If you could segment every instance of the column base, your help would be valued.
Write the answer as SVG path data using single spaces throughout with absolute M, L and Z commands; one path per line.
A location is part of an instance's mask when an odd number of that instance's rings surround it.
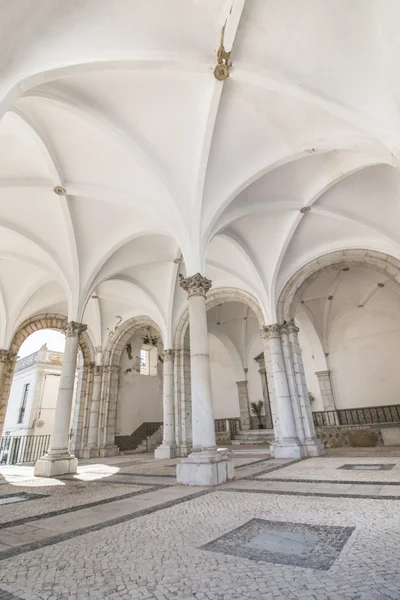
M 289 440 L 276 441 L 271 444 L 271 455 L 275 458 L 303 458 L 308 456 L 306 447 L 301 444 L 298 440 L 291 440 L 287 439 Z
M 53 455 L 46 454 L 35 463 L 34 472 L 34 476 L 39 477 L 55 477 L 60 475 L 73 474 L 77 473 L 78 459 L 73 456 L 68 454 L 64 455 Z
M 113 444 L 109 446 L 103 446 L 99 448 L 99 452 L 98 457 L 104 458 L 105 457 L 117 456 L 120 452 L 118 447 L 114 444 Z
M 170 459 L 174 458 L 178 456 L 178 450 L 176 446 L 176 445 L 161 444 L 161 445 L 156 448 L 154 452 L 154 458 L 157 459 Z
M 234 478 L 234 470 L 232 462 L 225 453 L 208 452 L 204 452 L 196 452 L 183 459 L 177 466 L 177 482 L 185 485 L 198 486 L 215 486 L 226 482 Z
M 311 457 L 315 457 L 323 455 L 325 452 L 325 447 L 323 442 L 317 438 L 309 438 L 305 440 L 305 445 L 307 449 L 308 456 Z
M 178 456 L 185 457 L 186 457 L 191 453 L 192 449 L 192 446 L 193 445 L 184 443 L 180 445 L 178 449 Z
M 80 453 L 80 457 L 86 459 L 96 458 L 100 457 L 100 449 L 97 447 L 85 447 Z

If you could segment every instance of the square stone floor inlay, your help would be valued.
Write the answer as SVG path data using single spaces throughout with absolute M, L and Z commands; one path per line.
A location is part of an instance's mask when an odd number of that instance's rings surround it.
M 346 464 L 337 468 L 343 470 L 368 470 L 372 471 L 385 470 L 390 470 L 394 468 L 395 464 L 376 463 L 374 464 Z
M 337 558 L 355 528 L 351 527 L 329 526 L 319 526 L 297 523 L 252 519 L 245 524 L 210 542 L 200 548 L 204 550 L 223 553 L 254 560 L 313 569 L 328 570 Z

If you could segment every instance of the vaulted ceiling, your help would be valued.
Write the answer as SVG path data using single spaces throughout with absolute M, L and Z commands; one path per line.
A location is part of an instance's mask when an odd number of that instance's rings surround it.
M 146 313 L 157 322 L 169 344 L 174 325 L 187 301 L 177 282 L 178 271 L 191 275 L 199 270 L 213 280 L 213 287 L 238 287 L 251 293 L 260 301 L 267 323 L 274 320 L 277 294 L 294 271 L 310 259 L 338 248 L 369 248 L 400 257 L 400 186 L 398 169 L 400 153 L 400 76 L 398 72 L 400 6 L 396 0 L 301 0 L 113 0 L 14 0 L 0 0 L 1 27 L 0 46 L 0 346 L 6 346 L 19 322 L 38 311 L 57 310 L 88 323 L 96 347 L 103 345 L 116 320 Z M 226 21 L 225 48 L 231 51 L 233 65 L 226 81 L 217 81 L 213 74 L 222 28 Z M 66 190 L 65 196 L 54 193 L 56 185 Z

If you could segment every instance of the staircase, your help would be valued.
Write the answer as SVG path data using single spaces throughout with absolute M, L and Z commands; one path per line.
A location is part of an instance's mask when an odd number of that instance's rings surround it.
M 240 430 L 233 435 L 232 445 L 265 445 L 269 447 L 271 443 L 275 438 L 273 429 L 269 430 L 265 429 L 258 429 L 256 430 Z
M 121 454 L 147 452 L 156 448 L 162 442 L 162 427 L 163 423 L 156 423 L 144 422 L 133 432 L 129 435 L 121 436 L 115 436 L 115 443 L 119 449 Z

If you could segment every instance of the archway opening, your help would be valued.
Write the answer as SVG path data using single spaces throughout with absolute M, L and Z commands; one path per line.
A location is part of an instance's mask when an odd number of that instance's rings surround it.
M 47 451 L 54 425 L 56 404 L 58 396 L 65 344 L 65 333 L 58 329 L 43 328 L 35 331 L 26 337 L 19 348 L 11 381 L 1 443 L 0 462 L 4 464 L 30 463 L 35 461 Z M 74 415 L 79 402 L 79 396 L 83 370 L 83 354 L 79 348 L 73 402 L 70 419 L 70 437 L 72 440 L 74 429 Z
M 152 450 L 160 444 L 162 439 L 163 405 L 163 341 L 155 327 L 147 326 L 135 330 L 124 342 L 121 348 L 121 354 L 119 364 L 119 375 L 116 408 L 116 419 L 115 442 L 121 452 L 143 452 Z

